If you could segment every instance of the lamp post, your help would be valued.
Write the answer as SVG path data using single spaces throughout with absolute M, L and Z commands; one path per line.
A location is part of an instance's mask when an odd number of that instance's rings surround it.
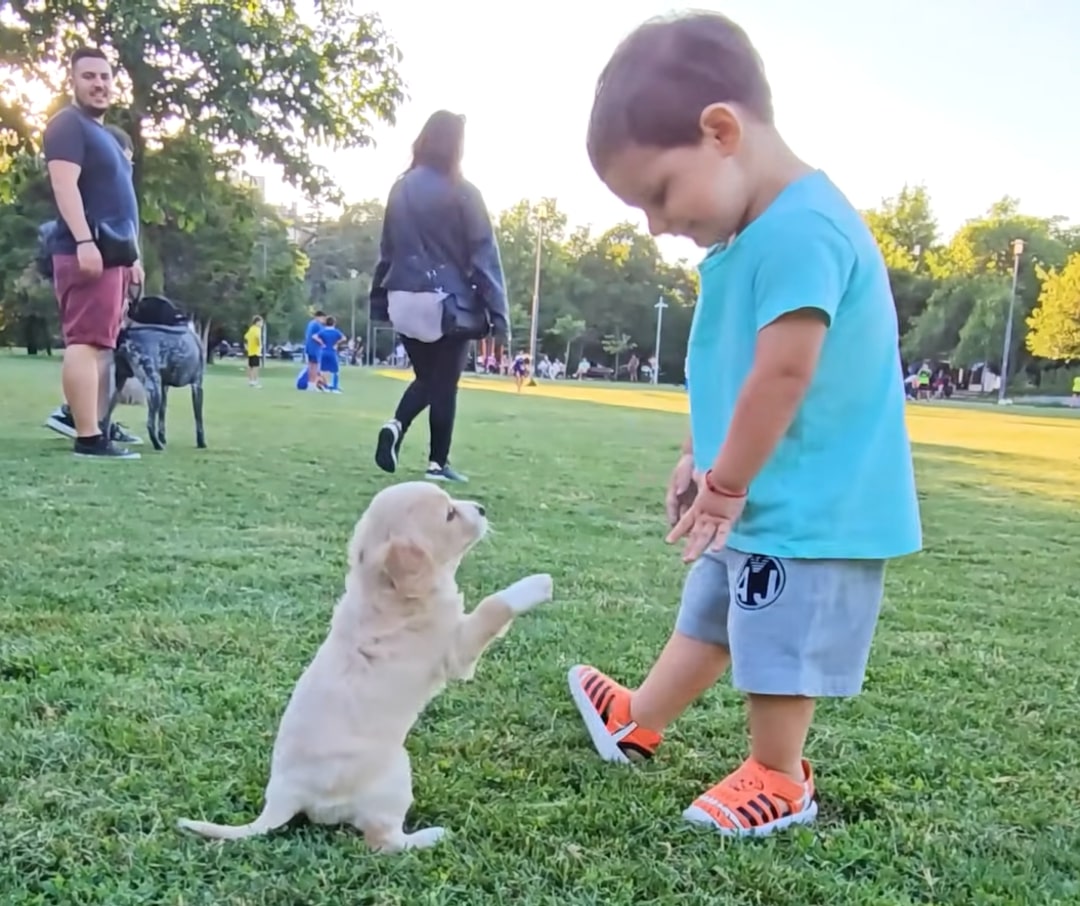
M 350 279 L 351 307 L 350 338 L 353 349 L 353 354 L 351 358 L 353 365 L 357 364 L 356 347 L 357 340 L 356 333 L 356 316 L 357 312 L 356 281 L 358 274 L 357 270 L 350 268 L 348 274 Z
M 533 298 L 532 299 L 529 352 L 530 356 L 530 374 L 528 386 L 536 386 L 535 376 L 536 362 L 536 351 L 538 328 L 538 315 L 540 296 L 541 266 L 543 230 L 543 221 L 538 212 L 537 221 L 536 252 L 535 257 Z
M 668 306 L 661 295 L 654 307 L 657 312 L 656 330 L 654 360 L 654 365 L 651 376 L 653 385 L 658 385 L 660 369 L 660 347 L 662 332 L 662 324 L 663 312 Z
M 1024 248 L 1024 240 L 1016 239 L 1012 244 L 1013 258 L 1014 256 L 1012 284 L 1003 346 L 1001 374 L 998 392 L 998 405 L 1006 404 L 1006 392 L 1009 369 L 1009 362 L 1012 340 L 1014 313 L 1018 287 L 1018 280 L 1020 261 Z

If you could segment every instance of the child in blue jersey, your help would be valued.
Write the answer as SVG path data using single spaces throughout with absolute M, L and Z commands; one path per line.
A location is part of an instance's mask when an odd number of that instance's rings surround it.
M 321 378 L 323 385 L 328 387 L 331 392 L 340 393 L 339 382 L 339 364 L 338 347 L 345 337 L 341 330 L 337 328 L 335 319 L 330 316 L 326 318 L 325 324 L 316 335 L 321 343 L 320 368 L 323 375 L 328 376 Z
M 305 331 L 305 355 L 307 366 L 306 389 L 314 391 L 321 388 L 319 376 L 323 346 L 319 333 L 325 325 L 327 316 L 323 311 L 317 310 L 307 325 Z
M 921 549 L 921 530 L 904 409 L 896 315 L 883 258 L 858 213 L 825 174 L 798 159 L 774 127 L 770 89 L 759 57 L 742 29 L 719 14 L 697 13 L 645 23 L 619 46 L 600 78 L 589 125 L 588 149 L 595 170 L 617 197 L 646 213 L 651 233 L 688 236 L 710 251 L 700 267 L 701 289 L 688 344 L 689 431 L 668 487 L 669 543 L 685 538 L 684 560 L 691 563 L 672 637 L 644 682 L 632 691 L 591 667 L 576 666 L 568 676 L 573 697 L 599 754 L 613 762 L 654 754 L 667 726 L 731 667 L 733 685 L 747 696 L 750 757 L 692 802 L 683 817 L 728 835 L 759 835 L 814 820 L 817 810 L 812 772 L 803 752 L 817 698 L 853 696 L 860 691 L 882 599 L 886 561 Z

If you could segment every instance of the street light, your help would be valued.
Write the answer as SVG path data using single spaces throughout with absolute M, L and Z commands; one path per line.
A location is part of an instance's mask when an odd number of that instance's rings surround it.
M 357 364 L 356 347 L 357 338 L 356 335 L 356 311 L 357 307 L 356 288 L 356 282 L 358 275 L 358 271 L 351 268 L 348 270 L 351 286 L 350 285 L 351 294 L 351 314 L 350 339 L 353 345 L 352 364 Z
M 536 386 L 535 376 L 536 366 L 536 351 L 538 328 L 538 315 L 540 295 L 542 244 L 543 236 L 543 221 L 538 212 L 534 279 L 534 289 L 532 301 L 530 333 L 530 377 L 528 386 Z
M 653 385 L 658 385 L 660 369 L 660 347 L 662 331 L 662 325 L 663 311 L 669 306 L 665 302 L 663 296 L 660 296 L 657 302 L 654 306 L 657 312 L 656 333 L 655 341 L 654 364 L 651 377 Z
M 1001 374 L 998 395 L 998 405 L 1005 404 L 1013 328 L 1014 312 L 1017 295 L 1020 259 L 1024 250 L 1024 239 L 1015 239 L 1012 244 L 1012 249 L 1014 258 L 1012 284 L 1003 346 Z

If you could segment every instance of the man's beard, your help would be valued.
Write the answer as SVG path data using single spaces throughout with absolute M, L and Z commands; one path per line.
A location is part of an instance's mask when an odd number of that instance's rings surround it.
M 76 105 L 89 114 L 97 116 L 101 116 L 107 111 L 111 104 L 111 102 L 107 95 L 88 95 L 84 99 L 76 95 L 74 101 Z

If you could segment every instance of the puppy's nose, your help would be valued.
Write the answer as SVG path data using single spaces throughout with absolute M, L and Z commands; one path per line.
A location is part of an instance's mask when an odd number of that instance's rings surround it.
M 486 510 L 484 506 L 480 504 L 474 504 L 480 516 L 486 516 Z

